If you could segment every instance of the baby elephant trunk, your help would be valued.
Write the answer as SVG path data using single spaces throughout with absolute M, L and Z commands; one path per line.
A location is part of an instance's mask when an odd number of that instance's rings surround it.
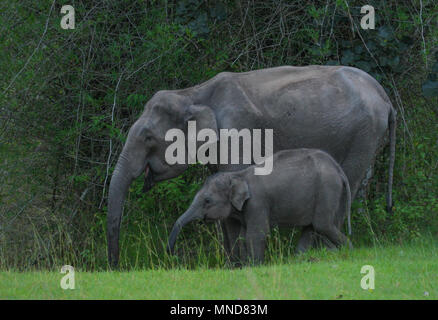
M 197 210 L 193 207 L 191 207 L 181 216 L 180 216 L 174 225 L 170 234 L 167 247 L 167 252 L 170 254 L 174 254 L 174 248 L 176 241 L 178 235 L 183 227 L 187 224 L 194 220 L 198 220 L 203 218 L 199 215 Z

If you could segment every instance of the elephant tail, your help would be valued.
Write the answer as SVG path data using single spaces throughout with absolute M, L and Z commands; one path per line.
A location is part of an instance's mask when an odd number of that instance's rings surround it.
M 397 113 L 395 109 L 391 106 L 388 122 L 389 132 L 389 157 L 390 155 L 389 162 L 388 187 L 387 200 L 387 210 L 388 214 L 392 215 L 392 209 L 393 205 L 392 198 L 393 171 L 394 171 L 395 155 L 396 133 L 396 115 Z

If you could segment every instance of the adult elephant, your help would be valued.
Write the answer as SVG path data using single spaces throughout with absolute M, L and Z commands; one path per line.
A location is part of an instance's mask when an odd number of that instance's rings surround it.
M 244 128 L 273 129 L 274 137 L 273 146 L 275 151 L 304 147 L 321 149 L 329 153 L 342 167 L 349 180 L 353 199 L 367 170 L 372 164 L 381 140 L 389 127 L 390 137 L 390 153 L 387 204 L 389 211 L 392 205 L 392 185 L 395 150 L 395 131 L 396 113 L 385 91 L 375 79 L 359 69 L 341 66 L 313 66 L 299 67 L 284 66 L 241 73 L 224 72 L 201 84 L 182 90 L 158 91 L 147 103 L 143 113 L 130 129 L 127 140 L 120 155 L 110 182 L 107 220 L 108 258 L 111 266 L 117 266 L 119 255 L 119 232 L 124 200 L 130 185 L 134 179 L 144 172 L 147 183 L 146 189 L 151 188 L 154 183 L 178 176 L 188 167 L 184 164 L 169 165 L 165 159 L 165 149 L 172 143 L 164 140 L 168 129 L 177 128 L 187 133 L 187 121 L 195 120 L 198 131 L 204 128 L 210 128 L 216 131 L 223 128 L 240 130 Z M 233 258 L 238 254 L 232 249 L 242 229 L 239 222 L 228 218 L 223 223 L 225 249 Z M 215 170 L 224 171 L 240 169 L 246 165 L 216 165 Z M 312 230 L 304 230 L 298 248 L 307 246 Z

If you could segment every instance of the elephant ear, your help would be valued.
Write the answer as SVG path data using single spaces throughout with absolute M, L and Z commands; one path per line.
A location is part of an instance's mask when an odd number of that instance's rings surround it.
M 230 200 L 233 206 L 239 211 L 241 211 L 246 200 L 250 199 L 250 195 L 249 188 L 247 182 L 243 179 L 242 178 L 232 177 L 230 183 L 231 184 L 230 191 Z
M 218 129 L 215 115 L 212 109 L 207 106 L 203 105 L 190 105 L 186 111 L 184 121 L 185 119 L 186 124 L 190 121 L 196 121 L 196 131 L 199 132 L 200 130 L 208 128 L 213 130 L 216 134 L 216 137 L 219 137 L 218 133 Z

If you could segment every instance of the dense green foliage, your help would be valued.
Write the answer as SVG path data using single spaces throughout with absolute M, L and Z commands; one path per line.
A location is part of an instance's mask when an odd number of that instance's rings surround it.
M 106 241 L 105 236 L 106 198 L 111 174 L 129 128 L 142 111 L 145 102 L 158 90 L 188 87 L 206 80 L 222 71 L 244 71 L 282 65 L 337 64 L 356 66 L 370 73 L 385 87 L 398 113 L 398 135 L 394 190 L 395 211 L 391 218 L 384 210 L 387 175 L 387 149 L 378 154 L 372 181 L 354 204 L 352 241 L 356 245 L 408 241 L 426 234 L 438 235 L 438 113 L 437 105 L 438 41 L 438 5 L 434 0 L 412 1 L 366 1 L 376 8 L 376 30 L 361 30 L 360 25 L 362 1 L 228 1 L 143 1 L 137 0 L 71 1 L 76 13 L 76 29 L 64 31 L 60 26 L 60 8 L 66 1 L 41 1 L 22 0 L 3 2 L 0 7 L 0 150 L 0 268 L 51 268 L 68 263 L 84 269 L 106 269 Z M 192 225 L 185 231 L 179 247 L 179 258 L 171 258 L 165 254 L 164 245 L 173 222 L 187 207 L 208 172 L 204 167 L 193 166 L 182 176 L 158 185 L 147 195 L 143 194 L 141 177 L 132 185 L 125 208 L 121 234 L 121 263 L 123 267 L 168 267 L 176 262 L 185 266 L 222 266 L 225 262 L 220 243 L 220 235 L 214 226 Z M 291 254 L 296 232 L 273 233 L 270 244 L 273 252 L 287 256 Z

